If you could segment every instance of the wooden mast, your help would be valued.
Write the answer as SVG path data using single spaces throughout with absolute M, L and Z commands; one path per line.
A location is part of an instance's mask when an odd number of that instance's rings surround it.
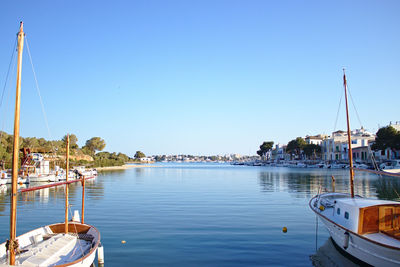
M 354 175 L 353 162 L 352 155 L 351 138 L 351 134 L 349 117 L 348 108 L 347 89 L 347 84 L 345 72 L 345 69 L 343 69 L 343 75 L 344 85 L 345 95 L 346 109 L 347 125 L 348 145 L 348 154 L 350 166 L 350 181 L 351 193 L 351 197 L 354 198 Z
M 82 175 L 82 214 L 81 223 L 84 224 L 84 217 L 85 201 L 85 177 L 86 176 Z
M 65 205 L 65 232 L 67 235 L 68 231 L 68 215 L 69 201 L 68 196 L 69 198 L 69 186 L 68 182 L 69 166 L 69 143 L 70 141 L 69 134 L 67 134 L 66 151 L 66 188 L 65 192 L 66 196 Z
M 18 51 L 17 70 L 16 93 L 15 113 L 14 126 L 14 142 L 13 147 L 12 170 L 12 189 L 11 196 L 10 219 L 10 236 L 9 243 L 10 261 L 10 265 L 15 265 L 15 249 L 17 249 L 16 232 L 16 219 L 17 197 L 17 189 L 18 171 L 19 149 L 19 137 L 20 115 L 20 104 L 21 82 L 22 58 L 23 46 L 24 42 L 23 21 L 20 24 L 20 30 L 18 34 Z

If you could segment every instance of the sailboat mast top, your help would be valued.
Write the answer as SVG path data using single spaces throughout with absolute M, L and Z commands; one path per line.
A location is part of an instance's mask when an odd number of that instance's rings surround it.
M 346 111 L 347 125 L 348 145 L 348 153 L 350 168 L 350 173 L 351 197 L 354 198 L 354 173 L 353 164 L 352 153 L 351 138 L 351 134 L 349 116 L 348 108 L 347 89 L 347 82 L 345 73 L 345 69 L 343 69 L 343 76 L 345 95 Z

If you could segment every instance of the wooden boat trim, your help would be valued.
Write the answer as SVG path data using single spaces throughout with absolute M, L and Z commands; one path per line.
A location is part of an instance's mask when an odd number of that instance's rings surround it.
M 396 247 L 395 247 L 381 243 L 378 242 L 365 237 L 346 228 L 336 223 L 325 216 L 315 211 L 311 204 L 312 200 L 316 198 L 316 196 L 314 196 L 309 202 L 309 206 L 314 213 L 322 217 L 328 221 L 348 232 L 360 238 L 372 243 L 388 248 L 400 251 L 400 248 Z M 384 205 L 375 205 L 378 206 L 386 206 Z

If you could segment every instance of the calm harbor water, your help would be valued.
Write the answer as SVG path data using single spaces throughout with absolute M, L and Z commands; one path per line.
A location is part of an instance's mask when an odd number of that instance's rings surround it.
M 348 171 L 341 170 L 234 166 L 222 164 L 161 164 L 154 168 L 138 168 L 121 171 L 102 173 L 96 180 L 87 183 L 85 221 L 100 229 L 101 240 L 105 250 L 105 266 L 314 266 L 356 266 L 350 261 L 341 255 L 330 242 L 329 235 L 320 221 L 317 226 L 315 216 L 308 206 L 308 200 L 322 188 L 331 188 L 331 175 L 336 177 L 336 191 L 348 192 Z M 62 221 L 64 216 L 64 187 L 59 187 L 19 194 L 17 232 L 20 234 L 43 225 Z M 397 198 L 394 188 L 399 192 L 400 184 L 396 178 L 380 178 L 376 175 L 365 173 L 356 173 L 356 193 L 364 196 L 391 199 Z M 5 241 L 8 237 L 9 221 L 9 195 L 3 192 L 0 196 L 0 240 Z M 80 210 L 81 200 L 81 184 L 74 184 L 69 187 L 72 210 Z M 284 225 L 288 230 L 286 234 L 281 231 Z

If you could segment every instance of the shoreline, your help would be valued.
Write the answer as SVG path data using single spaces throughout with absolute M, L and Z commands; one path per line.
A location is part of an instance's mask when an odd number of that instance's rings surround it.
M 120 170 L 124 170 L 132 168 L 136 168 L 159 167 L 161 166 L 157 166 L 145 164 L 126 164 L 121 166 L 117 166 L 99 167 L 94 168 L 98 171 L 109 171 Z

